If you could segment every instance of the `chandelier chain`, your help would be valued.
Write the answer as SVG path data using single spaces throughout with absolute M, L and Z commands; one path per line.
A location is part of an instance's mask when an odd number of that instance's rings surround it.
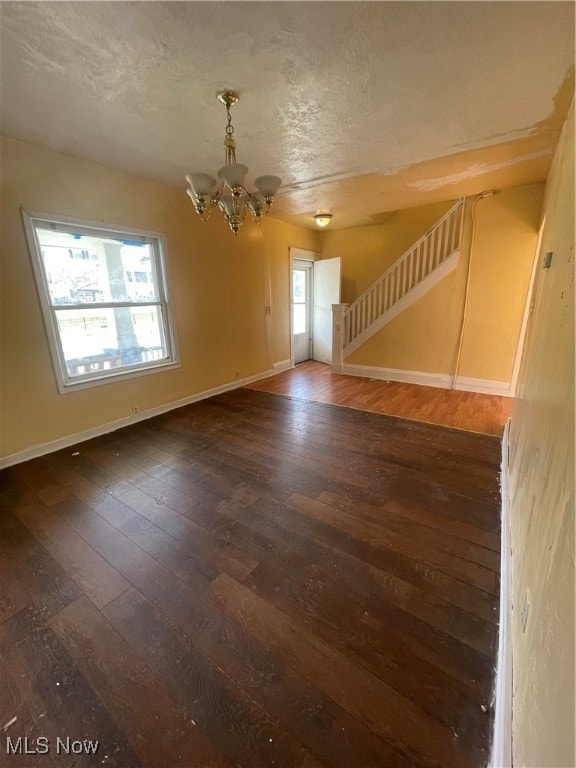
M 227 136 L 233 136 L 234 132 L 234 128 L 231 121 L 232 120 L 230 110 L 230 106 L 226 105 L 227 117 L 227 125 L 225 131 Z

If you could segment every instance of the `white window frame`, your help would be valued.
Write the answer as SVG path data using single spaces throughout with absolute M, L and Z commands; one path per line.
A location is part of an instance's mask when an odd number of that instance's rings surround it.
M 23 221 L 50 352 L 59 393 L 65 393 L 180 367 L 175 331 L 169 294 L 169 278 L 164 234 L 136 228 L 113 225 L 38 212 L 22 210 Z M 166 358 L 138 363 L 120 368 L 112 368 L 71 376 L 68 373 L 56 317 L 56 309 L 61 310 L 63 306 L 52 303 L 46 271 L 36 230 L 37 225 L 63 232 L 137 241 L 149 245 L 155 262 L 158 298 L 149 302 L 106 302 L 82 305 L 86 308 L 118 308 L 123 307 L 158 306 L 161 314 L 167 354 Z

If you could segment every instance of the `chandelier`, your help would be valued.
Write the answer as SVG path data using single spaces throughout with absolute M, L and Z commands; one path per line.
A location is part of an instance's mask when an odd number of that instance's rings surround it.
M 255 222 L 259 222 L 262 216 L 269 212 L 275 195 L 282 182 L 279 177 L 271 175 L 260 176 L 253 181 L 259 194 L 249 192 L 244 185 L 244 180 L 248 172 L 248 166 L 236 162 L 234 130 L 231 120 L 230 107 L 238 101 L 239 97 L 235 91 L 225 91 L 218 94 L 218 99 L 226 106 L 227 122 L 224 141 L 225 163 L 217 172 L 220 182 L 206 173 L 192 173 L 185 176 L 190 186 L 186 191 L 193 203 L 196 211 L 203 221 L 207 221 L 213 209 L 218 206 L 235 237 L 245 219 L 246 210 L 249 210 Z

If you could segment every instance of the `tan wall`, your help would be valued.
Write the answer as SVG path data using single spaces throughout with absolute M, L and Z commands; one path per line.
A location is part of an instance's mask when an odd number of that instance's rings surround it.
M 1 456 L 6 456 L 128 416 L 133 405 L 144 411 L 235 380 L 237 370 L 241 379 L 270 369 L 273 363 L 290 358 L 288 313 L 289 279 L 289 246 L 318 250 L 318 234 L 268 218 L 259 226 L 246 222 L 236 241 L 218 214 L 205 225 L 199 220 L 183 190 L 164 186 L 20 141 L 2 139 L 2 214 L 1 373 L 2 417 Z M 181 368 L 62 395 L 57 392 L 19 208 L 162 232 L 166 235 L 171 289 L 181 361 Z M 272 315 L 265 315 L 265 306 L 272 306 Z
M 513 746 L 515 766 L 561 766 L 565 768 L 576 765 L 574 742 L 575 733 L 574 532 L 575 503 L 574 494 L 574 427 L 575 421 L 574 358 L 574 112 L 573 106 L 563 132 L 547 185 L 544 210 L 546 218 L 540 253 L 553 252 L 552 266 L 547 271 L 538 266 L 533 296 L 534 308 L 530 317 L 519 380 L 518 397 L 512 414 L 510 462 L 511 529 L 513 574 Z M 527 592 L 530 606 L 525 634 L 521 630 L 520 613 Z
M 544 185 L 537 184 L 502 191 L 473 205 L 476 224 L 474 231 L 470 283 L 458 375 L 464 377 L 508 383 L 511 376 L 526 298 L 539 225 L 541 204 Z M 463 314 L 472 228 L 472 200 L 468 200 L 465 211 L 461 258 L 457 269 L 347 358 L 346 363 L 351 364 L 451 375 L 455 373 Z M 343 274 L 343 301 L 350 302 L 381 274 L 450 207 L 450 203 L 396 212 L 383 225 L 323 234 L 321 242 L 322 257 L 341 255 Z

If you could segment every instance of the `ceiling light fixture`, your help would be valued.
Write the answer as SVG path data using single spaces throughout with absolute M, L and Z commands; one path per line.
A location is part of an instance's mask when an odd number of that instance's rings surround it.
M 332 218 L 332 214 L 328 213 L 319 213 L 314 216 L 316 223 L 321 227 L 327 227 L 330 222 Z
M 251 213 L 255 222 L 259 222 L 262 216 L 268 213 L 276 193 L 282 182 L 280 178 L 272 175 L 260 176 L 253 181 L 260 194 L 250 193 L 244 186 L 244 180 L 248 172 L 247 165 L 236 163 L 234 129 L 231 120 L 230 107 L 238 101 L 239 97 L 235 91 L 225 91 L 218 94 L 218 99 L 226 106 L 227 122 L 224 141 L 225 163 L 219 170 L 217 174 L 221 180 L 220 187 L 216 189 L 218 181 L 206 173 L 191 173 L 185 177 L 191 187 L 186 190 L 203 222 L 207 221 L 213 208 L 219 207 L 225 220 L 236 237 L 244 220 L 247 208 Z

